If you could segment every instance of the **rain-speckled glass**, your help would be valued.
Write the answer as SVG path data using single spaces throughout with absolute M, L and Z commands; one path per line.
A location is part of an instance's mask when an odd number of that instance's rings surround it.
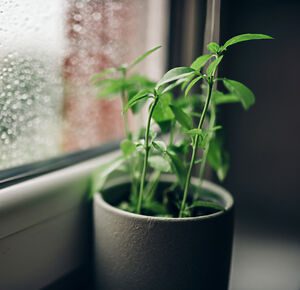
M 123 137 L 123 130 L 120 103 L 118 99 L 110 100 L 97 100 L 95 88 L 91 84 L 91 76 L 105 68 L 127 62 L 147 49 L 147 32 L 149 28 L 149 20 L 147 16 L 147 6 L 150 0 L 53 0 L 49 1 L 37 0 L 2 0 L 0 4 L 0 170 L 60 155 L 69 152 L 93 147 Z

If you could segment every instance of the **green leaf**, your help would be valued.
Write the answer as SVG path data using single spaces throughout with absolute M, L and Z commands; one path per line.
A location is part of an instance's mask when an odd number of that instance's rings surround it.
M 183 83 L 188 79 L 185 78 L 181 78 L 183 79 L 179 79 L 175 82 L 169 85 L 165 88 L 162 90 L 162 94 L 164 94 L 170 91 L 177 86 L 178 86 Z
M 204 67 L 207 62 L 212 56 L 211 54 L 207 54 L 203 55 L 199 57 L 191 64 L 191 68 L 197 71 L 200 71 L 201 68 Z
M 187 134 L 191 136 L 195 136 L 197 135 L 202 136 L 204 132 L 203 131 L 202 129 L 195 128 L 187 131 L 186 132 Z
M 222 60 L 223 56 L 221 56 L 217 58 L 213 61 L 211 63 L 208 67 L 206 71 L 206 72 L 208 76 L 212 76 L 215 72 L 218 66 Z
M 223 79 L 224 86 L 227 88 L 229 92 L 237 96 L 242 104 L 245 110 L 249 109 L 255 102 L 255 96 L 251 90 L 243 84 L 235 80 Z
M 207 47 L 208 50 L 213 53 L 218 53 L 220 47 L 218 46 L 220 45 L 215 42 L 212 42 L 208 44 Z
M 184 93 L 185 97 L 186 97 L 191 89 L 197 82 L 203 78 L 203 76 L 200 76 L 196 78 L 190 82 L 185 91 L 185 95 Z
M 240 34 L 242 35 L 238 35 L 231 38 L 227 41 L 225 43 L 220 49 L 222 51 L 226 50 L 231 45 L 246 41 L 253 40 L 260 40 L 269 39 L 273 39 L 273 37 L 263 34 Z
M 199 135 L 198 144 L 199 147 L 203 149 L 207 146 L 208 138 L 209 140 L 208 135 L 209 131 L 205 131 L 201 129 L 195 128 L 185 132 L 193 138 L 194 137 L 198 135 Z
M 152 174 L 150 174 L 147 180 L 147 182 L 144 189 L 144 202 L 142 203 L 146 203 L 152 201 L 156 190 L 160 180 L 161 172 L 157 170 L 154 170 Z
M 139 151 L 144 151 L 145 147 L 144 144 L 145 146 L 145 140 L 143 139 L 141 139 L 135 142 L 136 150 Z
M 194 117 L 201 118 L 201 113 L 195 112 L 190 112 L 191 116 Z
M 199 147 L 204 150 L 206 149 L 204 148 L 206 148 L 209 141 L 209 132 L 205 131 L 204 130 L 200 136 L 199 145 Z
M 122 165 L 124 161 L 124 158 L 121 156 L 117 158 L 106 164 L 102 166 L 97 170 L 93 173 L 92 180 L 92 190 L 91 194 L 93 194 L 102 189 L 108 177 Z
M 113 96 L 117 96 L 122 90 L 127 88 L 128 86 L 128 84 L 122 79 L 109 79 L 101 81 L 96 85 L 100 87 L 97 96 L 99 98 L 107 98 Z
M 192 217 L 192 214 L 190 210 L 186 205 L 182 213 L 182 217 L 186 218 L 191 217 Z M 180 206 L 178 205 L 179 210 L 180 208 Z
M 236 95 L 232 93 L 226 94 L 223 93 L 219 91 L 215 90 L 214 92 L 213 90 L 212 98 L 213 102 L 217 105 L 220 105 L 229 103 L 233 103 L 240 102 L 240 98 Z
M 133 206 L 135 205 L 129 203 L 129 202 L 124 201 L 122 202 L 118 205 L 118 209 L 119 208 L 122 210 L 130 212 L 135 212 L 136 206 Z
M 182 91 L 185 90 L 185 89 L 187 86 L 193 79 L 196 75 L 195 74 L 191 74 L 193 75 L 188 76 L 183 83 L 182 82 L 181 89 Z
M 223 144 L 222 140 L 219 136 L 215 136 L 210 142 L 208 152 L 207 159 L 210 165 L 215 171 L 220 181 L 224 180 L 227 174 L 229 167 L 229 156 L 227 152 L 223 149 Z
M 143 89 L 147 89 L 152 90 L 154 89 L 155 83 L 153 82 L 148 78 L 144 76 L 137 74 L 136 74 L 129 76 L 127 79 L 128 87 L 126 88 L 129 102 L 138 92 L 139 92 Z M 142 108 L 146 102 L 146 99 L 144 99 L 132 106 L 131 109 L 134 114 L 139 113 Z
M 173 120 L 175 116 L 169 106 L 170 102 L 171 104 L 172 95 L 167 93 L 160 96 L 155 108 L 152 116 L 155 121 L 155 122 L 159 123 L 171 120 Z
M 153 130 L 149 130 L 149 134 L 150 142 L 149 140 L 150 144 L 155 140 L 157 136 L 157 132 Z
M 188 129 L 188 130 L 192 128 L 193 124 L 192 118 L 187 114 L 180 108 L 173 105 L 170 105 L 170 107 L 172 111 L 175 116 L 175 118 L 184 128 Z
M 161 172 L 169 172 L 171 171 L 171 167 L 168 161 L 163 158 L 162 156 L 157 155 L 155 156 L 150 156 L 148 160 L 149 166 Z
M 189 145 L 185 140 L 181 140 L 181 142 L 176 144 L 172 144 L 168 146 L 168 150 L 171 152 L 173 152 L 178 155 L 178 156 L 187 154 L 189 150 Z
M 91 79 L 92 83 L 95 83 L 104 77 L 105 77 L 110 74 L 114 73 L 118 70 L 115 68 L 107 68 L 105 69 L 104 69 L 100 72 L 93 75 Z
M 138 90 L 149 88 L 147 89 L 154 89 L 155 85 L 155 83 L 147 77 L 139 74 L 134 74 L 132 75 L 127 77 L 127 82 L 131 85 L 129 86 L 133 87 Z
M 136 103 L 146 98 L 149 98 L 152 91 L 148 89 L 143 89 L 145 90 L 142 90 L 129 100 L 124 109 L 125 112 L 129 110 L 128 109 L 135 105 Z
M 146 103 L 147 102 L 147 98 L 143 98 L 145 99 L 142 99 L 136 103 L 130 108 L 133 114 L 138 114 L 142 109 Z M 139 91 L 139 90 L 137 91 L 127 91 L 128 93 L 128 101 L 130 101 Z
M 206 148 L 208 144 L 209 146 L 210 138 L 211 138 L 213 133 L 218 130 L 222 129 L 222 126 L 218 126 L 220 125 L 216 126 L 215 126 L 205 131 L 203 130 L 200 136 L 199 145 L 199 147 L 203 149 L 204 151 Z
M 129 156 L 133 153 L 134 153 L 136 149 L 136 145 L 130 140 L 126 139 L 122 141 L 120 145 L 122 151 L 124 155 L 124 156 L 128 157 Z
M 216 125 L 218 126 L 215 126 L 208 130 L 208 132 L 214 132 L 223 128 L 222 127 L 221 125 Z
M 158 46 L 157 46 L 149 50 L 140 56 L 135 59 L 132 63 L 128 65 L 127 69 L 130 69 L 135 66 L 142 61 L 148 56 L 163 46 L 160 45 Z
M 151 215 L 158 216 L 164 216 L 168 214 L 168 211 L 166 207 L 161 203 L 151 199 L 149 200 L 145 200 L 142 207 L 144 211 L 152 213 L 151 214 Z
M 169 149 L 167 150 L 167 154 L 170 158 L 173 169 L 173 170 L 177 176 L 181 188 L 184 188 L 185 179 L 186 175 L 186 169 L 183 162 L 175 152 Z
M 216 210 L 223 211 L 225 210 L 225 208 L 219 204 L 215 203 L 217 202 L 208 201 L 196 200 L 198 201 L 194 201 L 191 206 L 187 207 L 190 209 L 194 208 L 201 207 L 211 208 Z
M 170 70 L 163 76 L 161 80 L 157 83 L 156 88 L 157 89 L 163 85 L 167 84 L 168 83 L 179 79 L 188 77 L 189 76 L 195 72 L 195 70 L 189 67 L 178 67 Z
M 160 141 L 153 141 L 152 144 L 155 149 L 162 153 L 165 153 L 167 149 L 167 147 L 165 143 L 166 142 Z

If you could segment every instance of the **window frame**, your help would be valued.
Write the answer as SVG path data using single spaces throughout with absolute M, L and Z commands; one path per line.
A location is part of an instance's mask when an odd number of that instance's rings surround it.
M 8 169 L 0 170 L 0 190 L 4 188 L 27 180 L 49 173 L 71 166 L 75 165 L 81 162 L 87 161 L 94 158 L 102 156 L 111 152 L 119 148 L 120 140 L 117 140 L 92 148 L 61 155 L 60 156 L 40 161 L 30 163 Z

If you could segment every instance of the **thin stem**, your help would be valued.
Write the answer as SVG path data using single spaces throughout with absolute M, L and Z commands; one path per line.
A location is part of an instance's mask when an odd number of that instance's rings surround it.
M 208 139 L 206 147 L 203 153 L 202 160 L 200 168 L 199 176 L 200 184 L 200 188 L 201 186 L 203 181 L 205 170 L 209 148 L 210 141 L 213 134 L 211 131 L 215 125 L 216 117 L 216 109 L 214 104 L 212 104 L 211 109 L 211 115 L 209 125 Z
M 146 127 L 145 138 L 145 154 L 144 159 L 140 185 L 139 192 L 138 202 L 136 211 L 139 215 L 141 212 L 141 210 L 143 198 L 143 194 L 145 181 L 147 170 L 149 153 L 150 149 L 149 142 L 149 137 L 151 121 L 153 112 L 158 101 L 158 98 L 156 94 L 155 94 L 153 103 L 150 106 L 150 108 Z
M 153 200 L 157 186 L 159 182 L 161 176 L 161 172 L 159 171 L 155 171 L 151 177 L 151 178 L 148 183 L 145 187 L 144 192 L 145 199 L 149 200 Z
M 124 109 L 127 104 L 128 100 L 126 89 L 125 90 L 124 84 L 126 80 L 127 74 L 127 70 L 124 66 L 121 70 L 123 84 L 121 92 L 121 96 L 123 112 L 123 119 L 125 131 L 126 138 L 129 140 L 133 139 L 132 138 L 129 126 L 128 115 L 128 111 L 124 112 Z M 134 162 L 131 167 L 130 163 L 128 166 L 132 182 L 131 183 L 131 191 L 134 196 L 136 193 L 136 180 L 134 174 Z
M 197 150 L 198 148 L 200 135 L 198 134 L 197 134 L 192 145 L 192 154 L 190 162 L 186 179 L 184 189 L 183 198 L 181 204 L 179 215 L 179 217 L 183 217 L 183 213 L 185 208 L 188 192 L 190 183 L 192 170 L 195 162 Z M 208 88 L 207 97 L 205 103 L 198 125 L 197 129 L 202 129 L 206 114 L 209 106 L 212 93 L 213 81 L 212 82 L 213 77 L 211 77 L 208 81 Z
M 135 158 L 133 158 L 127 157 L 128 170 L 129 170 L 131 181 L 131 194 L 134 196 L 136 196 L 137 192 L 137 185 L 135 173 Z
M 200 188 L 201 188 L 204 177 L 205 170 L 207 159 L 208 154 L 209 150 L 210 142 L 211 139 L 213 134 L 212 130 L 215 125 L 216 119 L 216 109 L 215 104 L 212 103 L 211 108 L 211 115 L 209 124 L 209 128 L 207 144 L 205 149 L 203 153 L 201 165 L 200 167 L 199 178 L 200 183 L 199 184 Z M 216 77 L 216 68 L 213 73 L 211 78 L 212 86 L 212 90 L 215 83 L 216 81 L 224 79 Z M 220 55 L 217 55 L 217 59 L 219 56 Z

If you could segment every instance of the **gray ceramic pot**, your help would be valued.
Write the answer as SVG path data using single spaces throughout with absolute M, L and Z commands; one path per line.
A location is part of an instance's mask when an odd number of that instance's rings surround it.
M 225 207 L 225 211 L 204 216 L 189 218 L 168 218 L 152 217 L 128 213 L 110 205 L 111 199 L 120 197 L 129 187 L 129 180 L 125 177 L 114 179 L 101 194 L 96 194 L 94 200 L 94 232 L 95 236 L 94 245 L 95 270 L 96 288 L 103 290 L 221 290 L 228 289 L 233 231 L 233 198 L 226 190 L 209 182 L 204 182 L 203 187 L 212 192 L 213 197 L 219 200 Z M 161 182 L 171 182 L 173 177 L 164 176 Z M 192 184 L 198 184 L 194 179 Z

